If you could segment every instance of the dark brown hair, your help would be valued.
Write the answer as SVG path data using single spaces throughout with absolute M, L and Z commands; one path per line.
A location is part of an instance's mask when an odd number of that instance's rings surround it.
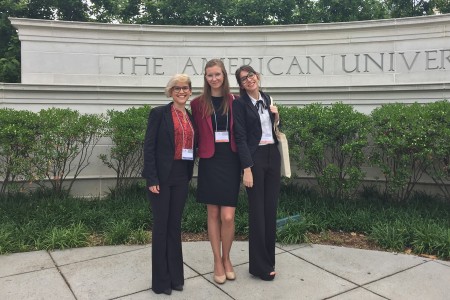
M 257 77 L 259 80 L 259 73 L 258 73 L 254 70 L 252 66 L 248 65 L 243 65 L 237 69 L 235 73 L 235 75 L 237 82 L 239 86 L 240 95 L 242 96 L 246 94 L 246 90 L 244 89 L 241 81 L 241 77 L 240 75 L 241 71 L 245 71 L 254 73 Z

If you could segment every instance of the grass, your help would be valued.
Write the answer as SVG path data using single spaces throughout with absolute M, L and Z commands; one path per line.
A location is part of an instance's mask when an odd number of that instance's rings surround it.
M 286 244 L 308 242 L 307 233 L 323 234 L 329 231 L 356 232 L 366 235 L 378 246 L 387 250 L 402 251 L 409 248 L 415 254 L 435 255 L 443 259 L 450 259 L 450 204 L 441 202 L 436 198 L 423 194 L 416 194 L 414 198 L 407 203 L 396 203 L 387 201 L 372 188 L 365 189 L 357 199 L 342 201 L 322 198 L 309 188 L 292 184 L 283 184 L 277 214 L 279 219 L 298 214 L 301 216 L 299 221 L 291 222 L 278 229 L 277 236 L 278 242 Z M 0 198 L 0 254 L 36 250 L 61 249 L 95 245 L 144 244 L 151 241 L 150 233 L 152 221 L 150 206 L 145 194 L 143 185 L 135 185 L 121 193 L 113 190 L 107 198 L 86 200 L 68 196 L 58 197 L 44 191 L 39 191 L 32 194 L 18 194 Z M 195 201 L 195 188 L 191 188 L 182 219 L 182 228 L 183 232 L 198 233 L 206 232 L 206 206 Z M 248 236 L 248 207 L 245 192 L 241 191 L 235 218 L 236 235 Z

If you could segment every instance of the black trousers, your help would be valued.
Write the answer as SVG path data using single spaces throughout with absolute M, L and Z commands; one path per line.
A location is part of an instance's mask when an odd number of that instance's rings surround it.
M 267 275 L 274 270 L 275 266 L 276 219 L 281 177 L 280 173 L 281 163 L 281 159 L 280 154 L 276 145 L 272 144 L 271 145 L 259 146 L 253 157 L 254 163 L 252 168 L 253 180 L 253 188 L 246 188 L 248 196 L 249 206 L 249 271 L 252 275 L 257 276 Z
M 184 274 L 181 235 L 181 220 L 188 193 L 188 166 L 186 161 L 174 160 L 169 178 L 167 182 L 160 185 L 160 194 L 154 194 L 149 191 L 149 196 L 151 203 L 153 217 L 152 238 L 152 288 L 155 293 L 161 293 L 166 289 L 184 284 Z

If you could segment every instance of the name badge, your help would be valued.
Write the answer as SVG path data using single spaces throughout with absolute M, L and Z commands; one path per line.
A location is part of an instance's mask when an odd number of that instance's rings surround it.
M 182 149 L 182 160 L 193 160 L 193 149 Z
M 266 144 L 273 143 L 274 141 L 272 135 L 273 134 L 263 134 L 259 144 Z
M 216 131 L 215 134 L 215 142 L 219 143 L 224 142 L 229 142 L 229 136 L 228 131 Z

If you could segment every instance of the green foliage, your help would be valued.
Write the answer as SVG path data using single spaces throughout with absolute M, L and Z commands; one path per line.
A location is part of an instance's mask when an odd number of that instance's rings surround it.
M 434 220 L 430 218 L 420 217 L 417 215 L 412 215 L 412 219 L 402 218 L 389 222 L 379 222 L 373 226 L 370 234 L 370 238 L 383 248 L 395 251 L 402 251 L 410 247 L 414 253 L 419 253 L 435 255 L 442 258 L 450 258 L 450 228 L 445 222 Z
M 142 226 L 136 230 L 133 230 L 129 239 L 129 243 L 132 244 L 146 244 L 150 242 L 151 241 L 151 237 L 149 233 L 149 231 L 145 230 L 144 226 Z
M 89 7 L 86 1 L 80 0 L 68 0 L 64 1 L 56 0 L 41 0 L 15 1 L 7 0 L 5 1 L 0 1 L 0 82 L 9 82 L 13 83 L 20 82 L 20 44 L 16 30 L 12 27 L 8 18 L 13 17 L 44 19 L 56 19 L 70 21 L 88 21 Z
M 427 160 L 429 163 L 425 171 L 433 180 L 448 202 L 450 199 L 450 130 L 450 101 L 437 101 L 439 102 L 429 103 L 424 107 L 426 116 L 425 118 L 427 130 L 427 139 L 429 140 L 430 150 Z
M 88 15 L 96 21 L 98 22 L 113 23 L 111 22 L 129 23 L 133 23 L 137 21 L 140 17 L 140 12 L 141 8 L 145 7 L 147 1 L 143 1 L 137 0 L 123 0 L 119 1 L 115 0 L 91 0 L 88 9 Z M 156 2 L 154 1 L 148 1 L 149 2 Z
M 324 198 L 307 187 L 290 184 L 282 186 L 278 211 L 279 218 L 300 214 L 300 222 L 292 222 L 279 230 L 277 241 L 283 243 L 294 243 L 307 242 L 308 233 L 325 234 L 329 231 L 350 231 L 360 234 L 368 235 L 376 244 L 386 249 L 401 251 L 409 247 L 417 254 L 424 253 L 450 260 L 450 223 L 450 204 L 441 202 L 435 198 L 418 193 L 407 203 L 386 202 L 376 189 L 368 188 L 356 200 L 343 202 Z M 69 197 L 63 199 L 47 193 L 19 194 L 0 198 L 0 253 L 79 247 L 92 244 L 91 236 L 95 236 L 96 244 L 140 244 L 150 242 L 149 231 L 152 223 L 150 206 L 145 194 L 144 185 L 140 184 L 140 188 L 136 185 L 120 196 L 109 196 L 104 199 L 93 199 L 89 200 Z M 206 206 L 195 201 L 196 189 L 191 187 L 183 215 L 182 226 L 184 232 L 205 232 L 207 217 Z M 245 191 L 241 191 L 236 212 L 236 235 L 248 235 L 248 203 Z
M 41 246 L 47 250 L 72 248 L 88 246 L 89 231 L 85 225 L 81 223 L 77 224 L 71 224 L 66 228 L 54 227 L 49 230 L 43 238 Z
M 12 36 L 10 41 L 10 45 L 7 49 L 3 54 L 3 57 L 0 57 L 0 82 L 20 82 L 20 47 L 16 36 Z
M 435 6 L 435 2 L 430 0 L 426 1 L 427 0 L 416 1 L 418 0 L 384 0 L 384 4 L 385 4 L 390 14 L 390 18 L 397 18 L 417 16 L 428 15 L 434 14 L 433 9 Z
M 248 223 L 248 207 L 249 207 L 246 194 L 243 190 L 239 195 L 238 197 L 238 201 L 237 206 L 235 212 L 235 230 L 237 234 L 245 236 L 248 236 L 249 232 Z
M 277 230 L 277 241 L 283 244 L 294 244 L 305 243 L 309 242 L 307 234 L 311 225 L 308 221 L 303 218 L 302 220 L 294 222 L 289 222 Z
M 42 177 L 43 173 L 41 169 L 34 167 L 42 163 L 41 159 L 36 155 L 39 133 L 39 120 L 37 114 L 27 111 L 18 111 L 10 109 L 0 109 L 0 177 L 3 181 L 0 193 L 4 193 L 11 189 L 15 181 L 22 181 L 21 186 L 27 181 L 33 181 Z
M 296 6 L 295 0 L 274 0 L 264 1 L 250 0 L 248 1 L 233 1 L 228 11 L 229 15 L 234 21 L 234 25 L 261 25 L 284 24 L 292 24 L 293 21 L 292 14 Z
M 290 121 L 286 126 L 292 149 L 293 159 L 306 173 L 315 175 L 323 197 L 340 198 L 352 197 L 355 193 L 365 175 L 361 167 L 366 158 L 363 151 L 367 144 L 367 137 L 370 122 L 368 116 L 355 111 L 352 106 L 339 103 L 335 103 L 330 108 L 317 103 L 307 106 L 289 115 Z
M 370 234 L 370 239 L 374 240 L 377 244 L 386 249 L 396 251 L 401 251 L 405 249 L 405 246 L 409 244 L 410 239 L 408 229 L 405 224 L 401 221 L 396 221 L 391 224 L 381 222 L 374 225 Z
M 89 164 L 95 146 L 98 142 L 103 132 L 104 122 L 101 116 L 95 115 L 80 114 L 80 112 L 68 109 L 51 108 L 39 111 L 41 127 L 40 142 L 38 146 L 38 155 L 45 160 L 46 164 L 38 167 L 44 168 L 46 177 L 50 182 L 54 192 L 60 194 L 64 192 L 70 192 L 73 184 L 78 176 Z M 69 184 L 64 185 L 65 181 Z
M 14 225 L 10 223 L 4 222 L 0 228 L 0 254 L 12 252 L 14 252 L 15 249 L 14 244 L 14 238 L 13 234 L 15 230 Z
M 10 23 L 8 17 L 22 16 L 27 4 L 21 1 L 1 1 L 0 4 L 0 82 L 20 82 L 20 43 L 16 31 Z
M 112 221 L 107 227 L 105 233 L 105 240 L 106 244 L 113 245 L 122 244 L 126 244 L 131 236 L 132 231 L 131 224 L 128 220 L 122 219 L 124 220 Z
M 371 161 L 382 170 L 385 177 L 385 194 L 398 201 L 402 201 L 407 200 L 411 197 L 414 187 L 422 177 L 430 162 L 428 158 L 432 155 L 434 140 L 428 138 L 428 134 L 433 134 L 433 128 L 428 127 L 428 122 L 425 107 L 417 103 L 408 106 L 403 104 L 396 103 L 394 104 L 388 104 L 375 109 L 372 113 L 373 129 L 372 133 L 374 146 L 371 156 Z
M 388 17 L 388 12 L 382 2 L 375 0 L 318 0 L 315 4 L 315 12 L 319 17 L 319 21 L 324 23 L 335 22 L 345 22 L 365 20 L 383 19 Z
M 185 212 L 189 210 L 189 214 L 183 213 L 182 220 L 182 230 L 187 232 L 198 233 L 203 232 L 207 230 L 207 214 L 206 205 L 197 202 L 195 197 L 196 191 L 194 188 L 191 188 L 191 192 L 187 200 L 185 207 Z
M 434 0 L 435 6 L 436 4 L 436 8 L 440 13 L 444 14 L 445 13 L 450 13 L 450 1 L 446 0 Z
M 8 17 L 17 17 L 41 19 L 55 19 L 67 21 L 90 21 L 110 23 L 117 23 L 169 25 L 241 26 L 258 25 L 305 24 L 311 23 L 342 22 L 427 15 L 434 14 L 434 7 L 443 13 L 449 12 L 450 6 L 447 0 L 424 1 L 404 0 L 299 0 L 197 0 L 193 1 L 183 0 L 93 0 L 89 1 L 79 0 L 46 0 L 12 1 L 0 1 L 0 82 L 20 82 L 20 46 L 15 29 L 10 24 Z
M 450 257 L 450 228 L 446 228 L 440 224 L 437 224 L 433 222 L 428 223 L 423 223 L 415 224 L 413 234 L 412 243 L 411 241 L 412 248 L 415 253 L 419 253 L 434 254 L 440 257 Z
M 132 107 L 122 112 L 111 110 L 107 113 L 108 117 L 106 135 L 110 138 L 114 144 L 111 149 L 109 155 L 103 153 L 99 156 L 103 163 L 116 172 L 116 192 L 133 183 L 133 178 L 140 177 L 140 173 L 143 167 L 143 147 L 147 122 L 148 116 L 151 108 L 147 106 L 142 107 Z

